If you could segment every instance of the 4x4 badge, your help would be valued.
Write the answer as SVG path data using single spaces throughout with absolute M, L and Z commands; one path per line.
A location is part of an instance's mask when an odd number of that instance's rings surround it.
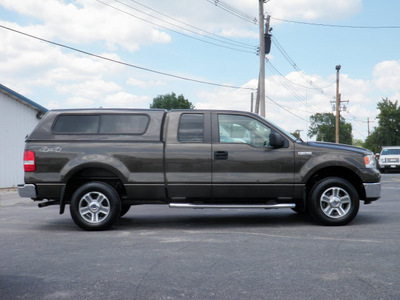
M 61 152 L 62 150 L 62 148 L 58 146 L 53 147 L 49 147 L 46 146 L 42 147 L 39 149 L 39 152 Z
M 301 156 L 310 156 L 314 153 L 310 152 L 298 152 L 298 155 Z

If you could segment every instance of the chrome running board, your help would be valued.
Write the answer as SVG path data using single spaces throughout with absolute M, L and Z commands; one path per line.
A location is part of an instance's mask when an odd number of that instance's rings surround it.
M 259 205 L 258 204 L 252 205 L 251 204 L 247 205 L 235 205 L 213 204 L 200 204 L 180 203 L 170 203 L 169 206 L 171 208 L 195 208 L 206 209 L 210 208 L 223 209 L 248 209 L 257 208 L 268 209 L 289 208 L 295 208 L 297 204 L 273 204 L 269 205 L 265 204 Z

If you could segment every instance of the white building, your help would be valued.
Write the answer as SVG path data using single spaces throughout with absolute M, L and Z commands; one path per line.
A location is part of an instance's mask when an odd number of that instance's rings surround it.
M 10 187 L 14 187 L 23 182 L 24 178 L 23 163 L 24 142 L 27 134 L 29 134 L 38 123 L 47 109 L 27 98 L 0 84 L 0 188 Z

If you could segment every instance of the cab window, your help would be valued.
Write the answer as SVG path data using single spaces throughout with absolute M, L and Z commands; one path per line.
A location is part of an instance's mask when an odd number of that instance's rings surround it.
M 268 146 L 269 142 L 269 136 L 271 132 L 271 129 L 262 123 L 257 120 L 250 117 L 238 115 L 231 115 L 219 114 L 218 117 L 219 139 L 219 143 L 245 143 L 255 147 Z
M 204 114 L 182 114 L 180 120 L 178 132 L 178 138 L 179 142 L 204 142 Z

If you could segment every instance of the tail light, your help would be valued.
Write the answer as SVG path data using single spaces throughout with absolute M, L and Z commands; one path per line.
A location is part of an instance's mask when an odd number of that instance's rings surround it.
M 24 171 L 27 172 L 34 172 L 36 169 L 35 156 L 34 151 L 30 150 L 25 150 L 24 155 Z

